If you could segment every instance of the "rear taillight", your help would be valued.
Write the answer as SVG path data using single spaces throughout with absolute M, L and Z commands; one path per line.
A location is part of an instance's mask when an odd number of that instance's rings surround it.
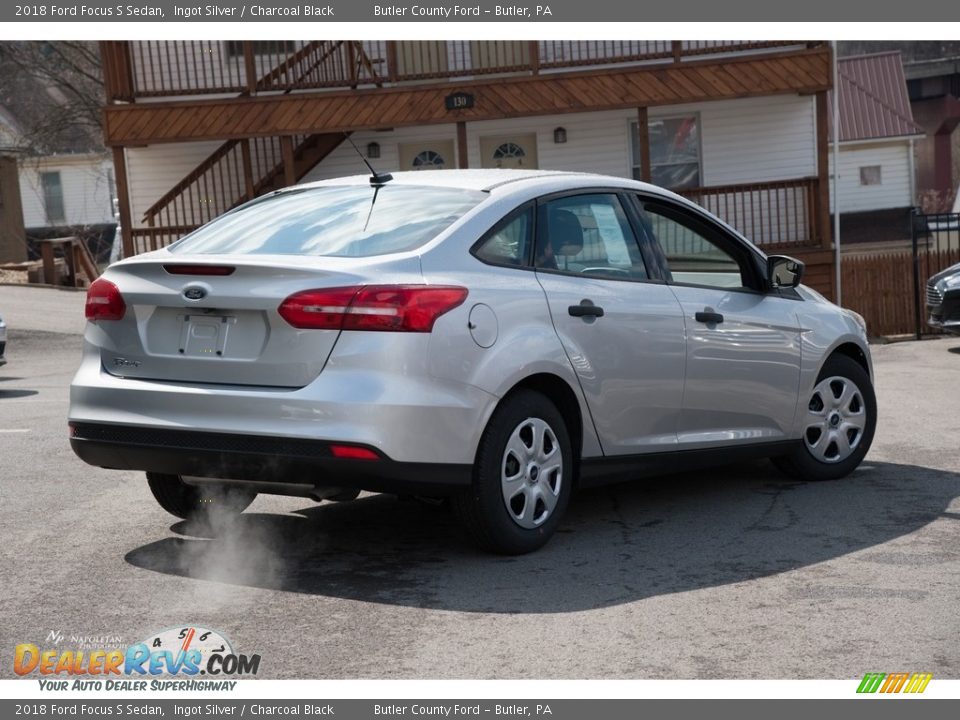
M 85 307 L 85 316 L 87 320 L 96 321 L 116 321 L 122 319 L 125 313 L 126 306 L 118 287 L 111 282 L 100 278 L 93 282 L 88 290 Z
M 408 332 L 431 332 L 437 318 L 463 303 L 468 293 L 466 288 L 452 286 L 391 285 L 377 286 L 343 287 L 299 292 L 287 298 L 278 309 L 279 314 L 292 326 L 302 329 L 323 329 Z

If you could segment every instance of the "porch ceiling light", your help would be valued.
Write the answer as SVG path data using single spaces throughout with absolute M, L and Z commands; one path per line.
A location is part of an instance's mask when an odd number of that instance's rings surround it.
M 369 159 L 376 159 L 380 158 L 380 147 L 379 143 L 375 142 L 370 142 L 367 146 L 366 150 L 367 150 L 366 154 Z
M 554 144 L 563 144 L 567 142 L 567 132 L 565 128 L 561 127 L 557 127 L 553 132 Z

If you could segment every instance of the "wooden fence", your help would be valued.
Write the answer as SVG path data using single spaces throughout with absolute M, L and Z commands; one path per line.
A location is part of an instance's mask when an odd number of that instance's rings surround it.
M 883 336 L 913 334 L 916 330 L 915 319 L 913 253 L 909 250 L 842 258 L 842 305 L 865 316 L 869 336 Z M 960 261 L 960 248 L 940 249 L 921 249 L 918 256 L 920 280 L 918 294 L 921 311 L 921 333 L 936 333 L 926 323 L 925 292 L 926 281 L 932 275 Z

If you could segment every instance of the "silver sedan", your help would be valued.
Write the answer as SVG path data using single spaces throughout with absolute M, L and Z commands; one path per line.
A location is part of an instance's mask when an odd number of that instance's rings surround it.
M 362 490 L 447 497 L 466 530 L 479 545 L 497 553 L 524 553 L 542 546 L 556 530 L 575 488 L 743 458 L 768 457 L 792 476 L 817 481 L 845 476 L 861 462 L 873 439 L 876 417 L 870 354 L 862 319 L 800 284 L 804 265 L 786 256 L 768 256 L 726 224 L 673 193 L 631 180 L 585 174 L 507 171 L 442 171 L 339 179 L 290 188 L 240 206 L 166 248 L 114 264 L 89 288 L 84 358 L 71 387 L 71 447 L 84 461 L 101 467 L 144 470 L 158 503 L 177 517 L 242 510 L 261 492 L 346 501 Z

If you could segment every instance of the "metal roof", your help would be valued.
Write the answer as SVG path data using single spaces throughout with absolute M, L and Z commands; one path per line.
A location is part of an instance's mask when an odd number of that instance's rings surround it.
M 900 52 L 894 51 L 867 55 L 840 58 L 838 62 L 840 109 L 840 142 L 846 142 L 923 135 L 924 131 L 913 121 Z M 833 139 L 833 91 L 830 91 L 830 138 Z

